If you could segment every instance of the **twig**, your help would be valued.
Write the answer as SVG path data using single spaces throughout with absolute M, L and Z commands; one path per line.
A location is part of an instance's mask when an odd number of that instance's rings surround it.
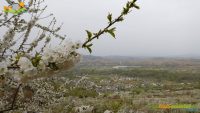
M 101 31 L 88 40 L 83 44 L 83 48 L 84 47 L 90 42 L 96 38 L 97 38 L 106 32 L 106 30 L 116 23 L 117 22 L 119 22 L 117 21 L 125 15 L 121 14 L 120 16 L 113 21 Z
M 83 43 L 82 48 L 84 48 L 89 49 L 87 50 L 91 53 L 92 51 L 91 46 L 94 44 L 90 43 L 95 39 L 98 39 L 101 35 L 105 33 L 109 33 L 111 35 L 115 38 L 115 34 L 114 32 L 116 28 L 117 27 L 109 28 L 112 27 L 115 23 L 120 22 L 124 20 L 124 16 L 125 16 L 131 11 L 131 7 L 132 9 L 133 7 L 137 9 L 139 9 L 139 6 L 138 6 L 134 3 L 138 0 L 131 0 L 133 1 L 128 1 L 125 7 L 123 7 L 123 9 L 121 13 L 117 18 L 113 19 L 112 18 L 112 14 L 109 14 L 107 17 L 108 21 L 109 19 L 109 24 L 104 28 L 99 30 L 97 33 L 93 33 L 87 30 L 86 31 L 88 36 L 87 40 Z
M 15 15 L 14 15 L 11 17 L 0 25 L 0 27 L 7 23 L 8 22 L 15 17 L 17 16 Z
M 8 109 L 7 109 L 0 111 L 0 113 L 5 113 L 3 112 L 10 111 L 18 108 L 16 107 L 14 107 L 17 97 L 19 90 L 22 84 L 19 84 L 18 88 L 17 88 L 15 93 L 14 94 L 13 100 L 10 108 Z

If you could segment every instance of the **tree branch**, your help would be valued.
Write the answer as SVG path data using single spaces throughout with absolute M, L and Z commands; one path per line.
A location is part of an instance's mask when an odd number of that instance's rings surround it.
M 19 90 L 22 84 L 20 84 L 16 90 L 14 94 L 13 100 L 11 104 L 11 107 L 8 109 L 7 109 L 0 111 L 0 113 L 5 113 L 3 112 L 10 111 L 18 108 L 16 107 L 14 107 L 17 97 Z
M 91 46 L 94 44 L 90 43 L 95 39 L 98 39 L 101 35 L 105 33 L 109 33 L 111 35 L 115 38 L 115 34 L 114 32 L 116 28 L 115 27 L 113 28 L 109 28 L 112 27 L 115 23 L 123 21 L 124 19 L 123 17 L 129 13 L 131 9 L 131 8 L 135 7 L 133 8 L 139 9 L 139 7 L 134 3 L 138 0 L 131 0 L 133 1 L 128 1 L 126 4 L 126 5 L 123 9 L 121 13 L 117 18 L 113 19 L 112 18 L 112 14 L 109 14 L 107 17 L 107 18 L 109 21 L 109 23 L 105 28 L 101 29 L 96 33 L 91 33 L 90 31 L 86 30 L 86 31 L 88 35 L 88 39 L 83 43 L 82 48 L 84 48 L 89 49 L 87 50 L 91 53 L 92 51 Z

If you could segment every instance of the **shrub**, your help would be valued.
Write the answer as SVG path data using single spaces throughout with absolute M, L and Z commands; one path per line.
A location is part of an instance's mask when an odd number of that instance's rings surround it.
M 82 88 L 80 87 L 76 87 L 78 88 L 74 88 L 68 91 L 70 92 L 66 95 L 71 96 L 73 96 L 81 98 L 93 97 L 93 98 L 98 96 L 98 94 L 95 90 L 91 89 Z

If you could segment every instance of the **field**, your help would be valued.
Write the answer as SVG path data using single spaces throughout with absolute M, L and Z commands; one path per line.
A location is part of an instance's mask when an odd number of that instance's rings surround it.
M 182 58 L 140 58 L 106 57 L 100 57 L 84 56 L 84 57 L 81 63 L 71 70 L 61 76 L 67 77 L 69 81 L 74 81 L 69 83 L 69 93 L 66 94 L 67 96 L 72 97 L 74 107 L 75 105 L 77 109 L 81 109 L 85 107 L 85 111 L 83 109 L 82 112 L 86 112 L 102 113 L 107 110 L 111 111 L 115 113 L 183 113 L 200 112 L 200 73 L 199 68 L 200 64 L 200 60 L 196 59 Z M 176 109 L 169 109 L 159 108 L 159 105 L 167 106 L 168 105 L 176 105 L 181 108 Z M 186 109 L 180 107 L 184 105 L 191 106 Z M 70 87 L 75 87 L 71 90 Z

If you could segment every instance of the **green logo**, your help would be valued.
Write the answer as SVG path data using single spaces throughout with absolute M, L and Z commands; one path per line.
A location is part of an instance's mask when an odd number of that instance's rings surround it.
M 11 13 L 15 15 L 17 15 L 23 13 L 27 11 L 27 9 L 24 4 L 24 2 L 20 2 L 18 3 L 13 3 L 13 4 L 8 6 L 4 6 L 4 12 L 7 13 Z

